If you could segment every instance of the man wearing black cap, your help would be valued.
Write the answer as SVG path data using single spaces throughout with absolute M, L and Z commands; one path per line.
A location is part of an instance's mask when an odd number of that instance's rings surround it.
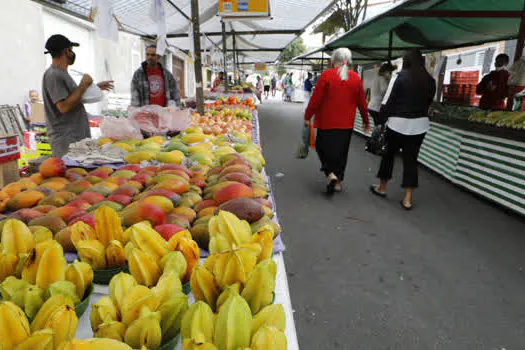
M 59 158 L 67 154 L 70 144 L 91 137 L 87 113 L 81 101 L 84 93 L 93 82 L 92 78 L 88 74 L 84 74 L 78 86 L 68 73 L 68 66 L 73 65 L 76 57 L 72 47 L 79 47 L 78 43 L 72 42 L 63 35 L 53 35 L 47 41 L 45 47 L 48 53 L 52 56 L 52 64 L 43 75 L 43 94 L 47 131 L 53 156 Z M 111 90 L 113 82 L 107 81 L 97 84 L 101 90 Z

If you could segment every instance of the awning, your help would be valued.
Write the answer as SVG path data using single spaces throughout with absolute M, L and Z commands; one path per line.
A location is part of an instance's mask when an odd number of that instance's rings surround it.
M 524 10 L 524 0 L 407 0 L 395 7 L 367 21 L 350 31 L 328 43 L 322 50 L 331 50 L 342 47 L 346 47 L 352 50 L 355 57 L 368 57 L 388 60 L 390 46 L 392 58 L 401 57 L 407 50 L 417 48 L 427 52 L 470 46 L 516 38 L 519 32 L 520 20 Z
M 257 20 L 247 20 L 226 22 L 226 31 L 228 35 L 227 49 L 233 49 L 232 33 L 236 33 L 236 49 L 241 53 L 245 62 L 252 61 L 272 62 L 276 60 L 283 49 L 333 4 L 333 0 L 280 0 L 271 2 L 271 19 Z M 117 17 L 126 31 L 143 36 L 155 36 L 157 26 L 148 16 L 151 0 L 114 0 L 114 9 Z M 191 0 L 164 0 L 169 43 L 183 50 L 191 50 L 193 46 L 188 37 L 191 9 Z M 209 39 L 203 38 L 202 43 L 203 48 L 211 49 L 212 45 L 209 40 L 214 41 L 217 46 L 222 49 L 222 43 L 221 39 L 222 31 L 221 17 L 217 16 L 218 10 L 218 0 L 199 0 L 201 33 L 206 34 Z M 88 18 L 93 0 L 68 0 L 66 4 L 60 5 L 50 0 L 33 0 L 69 13 L 78 17 Z

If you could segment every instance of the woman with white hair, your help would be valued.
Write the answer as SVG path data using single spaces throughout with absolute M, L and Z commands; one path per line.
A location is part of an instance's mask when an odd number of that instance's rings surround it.
M 351 51 L 345 48 L 335 50 L 332 56 L 332 68 L 322 73 L 317 82 L 304 116 L 306 126 L 310 126 L 310 120 L 314 117 L 314 126 L 317 130 L 317 134 L 315 147 L 321 162 L 321 169 L 327 177 L 327 194 L 343 191 L 341 184 L 344 178 L 352 132 L 357 108 L 359 109 L 366 134 L 370 131 L 366 98 L 362 82 L 358 74 L 350 70 L 348 66 L 351 62 Z

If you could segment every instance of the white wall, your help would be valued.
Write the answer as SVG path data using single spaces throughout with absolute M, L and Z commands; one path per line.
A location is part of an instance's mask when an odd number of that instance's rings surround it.
M 0 57 L 0 104 L 22 104 L 27 102 L 29 89 L 41 90 L 41 83 L 42 75 L 45 69 L 44 45 L 45 41 L 41 7 L 30 1 L 22 0 L 1 0 L 0 11 L 0 29 L 3 51 Z

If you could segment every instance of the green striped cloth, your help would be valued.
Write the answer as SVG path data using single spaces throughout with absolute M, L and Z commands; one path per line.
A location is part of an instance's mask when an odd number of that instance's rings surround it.
M 525 215 L 525 142 L 518 142 L 462 130 L 431 122 L 431 128 L 427 135 L 420 151 L 419 162 L 456 184 L 520 214 Z M 362 120 L 357 116 L 354 130 L 362 135 Z

